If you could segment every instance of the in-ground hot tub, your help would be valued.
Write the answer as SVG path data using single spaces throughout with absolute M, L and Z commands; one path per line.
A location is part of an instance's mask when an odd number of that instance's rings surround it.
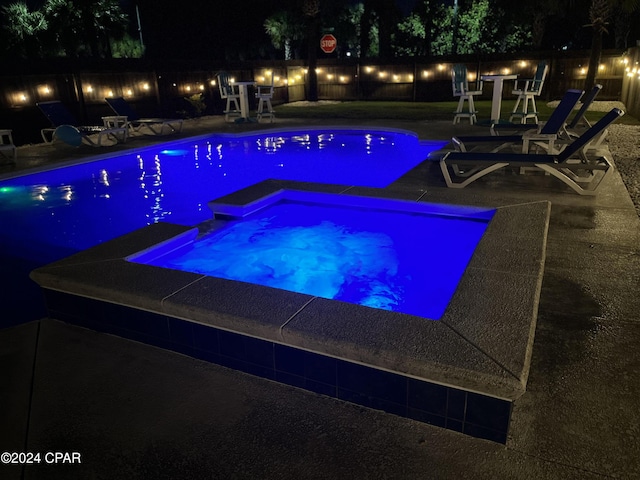
M 189 227 L 169 224 L 155 224 L 34 271 L 31 276 L 43 287 L 50 317 L 144 342 L 294 386 L 501 443 L 506 443 L 512 402 L 524 392 L 529 369 L 543 268 L 549 209 L 548 201 L 471 210 L 463 208 L 475 221 L 488 222 L 439 321 L 427 321 L 424 316 L 371 307 L 273 287 L 129 261 L 132 256 L 152 258 L 159 246 L 183 246 L 204 231 L 221 232 L 229 225 L 279 198 L 315 200 L 341 207 L 402 211 L 407 216 L 461 211 L 458 207 L 365 197 L 295 193 L 291 190 L 320 190 L 321 186 L 268 180 L 210 203 L 217 219 L 206 222 L 198 232 Z M 424 242 L 424 232 L 413 233 L 416 242 L 436 251 L 447 261 L 459 255 L 456 247 L 445 242 Z M 324 192 L 340 193 L 340 187 L 327 185 Z
M 441 318 L 474 251 L 494 213 L 494 209 L 437 205 L 376 198 L 290 190 L 282 190 L 240 211 L 221 204 L 215 204 L 215 216 L 234 219 L 222 227 L 200 236 L 197 229 L 162 244 L 129 257 L 130 261 L 278 288 L 300 293 L 419 316 L 436 320 Z M 442 255 L 449 250 L 453 255 Z

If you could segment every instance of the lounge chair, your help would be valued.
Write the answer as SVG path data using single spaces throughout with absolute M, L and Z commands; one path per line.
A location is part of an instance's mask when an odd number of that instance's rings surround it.
M 546 61 L 541 61 L 537 66 L 534 77 L 530 79 L 517 79 L 514 85 L 514 89 L 512 93 L 517 96 L 517 100 L 509 120 L 512 123 L 514 118 L 519 118 L 521 123 L 526 124 L 528 118 L 533 118 L 535 123 L 538 124 L 538 114 L 535 102 L 535 97 L 540 95 L 549 68 Z M 517 109 L 521 106 L 521 110 Z
M 590 122 L 586 119 L 585 115 L 588 110 L 603 87 L 601 84 L 596 84 L 590 92 L 582 100 L 582 106 L 570 122 L 565 127 L 565 135 L 568 137 L 576 137 L 580 135 L 581 131 L 592 126 Z
M 542 146 L 548 153 L 552 153 L 554 149 L 554 144 L 565 127 L 565 123 L 584 92 L 576 89 L 570 89 L 565 94 L 546 122 L 534 129 L 532 125 L 520 124 L 509 125 L 505 127 L 496 125 L 492 127 L 493 135 L 475 136 L 458 136 L 451 139 L 457 151 L 466 152 L 473 148 L 492 147 L 491 151 L 496 152 L 516 144 L 521 146 L 522 153 L 529 153 L 530 146 L 534 144 Z M 502 135 L 498 133 L 506 129 L 511 131 L 518 130 L 522 132 L 509 135 Z
M 477 111 L 475 110 L 474 97 L 482 94 L 483 83 L 480 81 L 475 85 L 475 89 L 471 88 L 468 79 L 468 74 L 467 67 L 463 64 L 454 64 L 452 71 L 452 88 L 454 97 L 459 97 L 459 101 L 457 109 L 454 113 L 453 125 L 457 124 L 461 118 L 469 118 L 470 124 L 477 123 Z M 468 106 L 468 110 L 464 112 L 464 101 L 467 100 Z
M 145 128 L 153 135 L 163 135 L 166 133 L 174 133 L 181 132 L 183 124 L 183 119 L 149 118 L 141 118 L 126 100 L 122 97 L 106 98 L 104 99 L 117 116 L 127 117 L 126 125 L 129 127 L 130 133 L 136 133 Z
M 607 154 L 601 150 L 597 155 L 587 156 L 586 151 L 591 141 L 598 137 L 611 123 L 624 114 L 622 110 L 614 108 L 595 124 L 557 154 L 539 154 L 476 152 L 449 152 L 440 161 L 440 166 L 446 183 L 449 188 L 463 188 L 487 174 L 506 167 L 525 167 L 539 169 L 559 179 L 578 193 L 582 195 L 595 195 L 598 187 L 613 168 Z M 461 181 L 454 181 L 449 169 L 465 173 Z
M 81 126 L 66 107 L 59 101 L 49 101 L 45 102 L 40 102 L 36 104 L 41 111 L 50 122 L 52 127 L 41 129 L 41 136 L 46 143 L 51 143 L 58 140 L 73 146 L 79 146 L 83 143 L 94 147 L 103 146 L 103 140 L 109 138 L 117 143 L 122 142 L 126 142 L 128 131 L 127 127 Z

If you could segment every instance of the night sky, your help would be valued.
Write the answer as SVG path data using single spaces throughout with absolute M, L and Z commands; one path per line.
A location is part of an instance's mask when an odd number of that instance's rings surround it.
M 264 22 L 267 17 L 280 10 L 300 8 L 301 0 L 247 0 L 242 2 L 220 1 L 183 2 L 175 0 L 121 0 L 120 4 L 131 20 L 130 34 L 137 38 L 135 6 L 139 7 L 144 42 L 149 56 L 159 58 L 173 58 L 232 59 L 269 58 L 279 55 L 271 46 L 270 39 L 264 31 Z M 418 0 L 396 0 L 396 4 L 402 13 L 408 14 Z M 45 0 L 23 0 L 32 9 L 39 8 Z M 0 5 L 7 5 L 20 0 L 0 0 Z M 328 3 L 342 4 L 339 0 L 324 0 Z M 358 0 L 351 0 L 354 4 Z
M 236 5 L 228 1 L 223 3 L 215 2 L 180 3 L 179 9 L 175 0 L 138 0 L 141 16 L 143 35 L 148 53 L 152 56 L 164 55 L 200 58 L 236 58 L 242 61 L 244 54 L 249 58 L 268 58 L 279 54 L 271 46 L 271 41 L 264 31 L 264 22 L 267 17 L 281 10 L 299 10 L 302 2 L 298 0 L 246 1 Z M 417 0 L 396 0 L 399 8 L 408 13 Z M 339 1 L 333 0 L 336 4 L 340 5 Z

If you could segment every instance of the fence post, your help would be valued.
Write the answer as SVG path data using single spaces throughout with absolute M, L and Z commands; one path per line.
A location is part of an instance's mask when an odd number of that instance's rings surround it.
M 81 115 L 80 121 L 84 124 L 88 123 L 87 122 L 88 116 L 86 110 L 86 106 L 83 91 L 83 84 L 79 73 L 72 73 L 73 85 L 74 86 L 75 100 L 78 104 Z
M 412 101 L 414 102 L 416 101 L 417 91 L 417 65 L 414 59 L 413 66 L 412 89 Z
M 640 71 L 638 71 L 637 66 L 640 62 L 640 47 L 632 47 L 627 51 L 625 56 L 628 60 L 623 75 L 621 94 L 621 100 L 624 104 L 628 113 L 637 118 L 640 116 Z

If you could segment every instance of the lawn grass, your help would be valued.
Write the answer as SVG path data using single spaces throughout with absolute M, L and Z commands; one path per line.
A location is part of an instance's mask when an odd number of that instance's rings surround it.
M 416 121 L 433 120 L 453 120 L 453 113 L 457 107 L 457 101 L 439 102 L 370 101 L 369 101 L 347 101 L 338 103 L 320 104 L 312 106 L 293 106 L 289 104 L 282 104 L 277 107 L 278 118 L 311 118 L 320 119 L 325 118 L 364 119 L 371 118 Z M 491 100 L 481 100 L 475 102 L 478 119 L 490 119 Z M 554 107 L 550 107 L 543 101 L 538 101 L 537 104 L 540 121 L 546 120 L 554 109 Z M 508 118 L 508 114 L 513 108 L 516 100 L 504 100 L 502 106 L 502 118 Z M 640 125 L 640 120 L 625 114 L 616 122 L 620 124 Z M 603 116 L 606 112 L 587 111 L 586 118 L 593 123 Z

